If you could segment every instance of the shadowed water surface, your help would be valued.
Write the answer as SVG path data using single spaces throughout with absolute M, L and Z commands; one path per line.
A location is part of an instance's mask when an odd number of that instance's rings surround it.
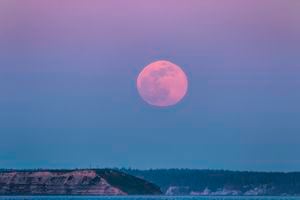
M 0 196 L 0 200 L 48 200 L 46 199 L 55 200 L 78 200 L 131 200 L 300 200 L 300 197 L 247 197 L 243 196 L 239 197 L 225 197 L 219 196 L 209 197 L 187 196 L 108 196 L 55 196 L 4 196 Z

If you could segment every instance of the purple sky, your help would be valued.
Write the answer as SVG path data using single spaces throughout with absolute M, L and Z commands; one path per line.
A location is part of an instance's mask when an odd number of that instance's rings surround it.
M 148 168 L 165 167 L 214 168 L 248 170 L 300 170 L 299 148 L 300 142 L 300 0 L 255 0 L 251 1 L 229 0 L 224 1 L 210 0 L 163 0 L 140 1 L 96 0 L 0 0 L 0 167 L 72 167 L 103 166 Z M 159 59 L 169 60 L 181 66 L 189 77 L 189 90 L 186 98 L 175 107 L 160 109 L 149 106 L 139 97 L 135 84 L 137 76 L 144 66 Z

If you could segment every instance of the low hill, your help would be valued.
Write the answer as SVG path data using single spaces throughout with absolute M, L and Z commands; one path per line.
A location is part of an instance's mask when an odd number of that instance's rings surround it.
M 266 196 L 279 195 L 300 195 L 300 172 L 289 173 L 269 172 L 247 172 L 214 170 L 201 170 L 179 169 L 167 169 L 147 170 L 143 170 L 121 169 L 125 172 L 149 181 L 160 186 L 163 192 L 168 195 L 228 195 L 232 196 L 239 195 L 255 196 L 268 195 Z
M 90 169 L 86 170 L 9 170 L 0 170 L 0 195 L 154 195 L 161 194 L 159 187 L 142 179 L 133 176 L 117 170 L 107 169 Z

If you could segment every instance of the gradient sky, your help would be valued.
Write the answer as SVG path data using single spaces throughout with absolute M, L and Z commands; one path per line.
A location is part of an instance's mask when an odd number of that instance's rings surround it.
M 246 170 L 300 170 L 300 0 L 254 0 L 250 1 L 230 0 L 223 1 L 211 0 L 151 0 L 147 1 L 133 0 L 120 1 L 116 0 L 0 0 L 0 168 L 21 168 L 118 167 L 151 168 L 177 167 Z M 187 96 L 177 106 L 163 109 L 152 107 L 142 101 L 137 92 L 135 82 L 139 72 L 148 64 L 159 59 L 169 60 L 181 66 L 189 77 L 189 90 Z

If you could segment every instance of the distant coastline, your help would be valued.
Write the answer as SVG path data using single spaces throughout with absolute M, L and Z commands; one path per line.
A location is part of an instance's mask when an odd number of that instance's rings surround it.
M 96 195 L 114 196 L 119 195 L 155 195 L 176 196 L 180 195 L 195 196 L 300 196 L 300 172 L 292 172 L 288 173 L 280 172 L 257 172 L 237 171 L 215 170 L 172 169 L 157 169 L 149 170 L 127 169 L 115 169 L 28 169 L 24 170 L 4 169 L 0 169 L 0 195 L 28 195 L 32 196 L 41 195 L 45 196 L 62 195 L 87 195 L 91 196 Z
M 300 172 L 291 172 L 287 173 L 283 172 L 265 172 L 243 171 L 215 170 L 178 169 L 156 169 L 148 170 L 126 169 L 122 169 L 123 172 L 139 177 L 158 185 L 165 195 L 183 195 L 206 196 L 300 196 Z

